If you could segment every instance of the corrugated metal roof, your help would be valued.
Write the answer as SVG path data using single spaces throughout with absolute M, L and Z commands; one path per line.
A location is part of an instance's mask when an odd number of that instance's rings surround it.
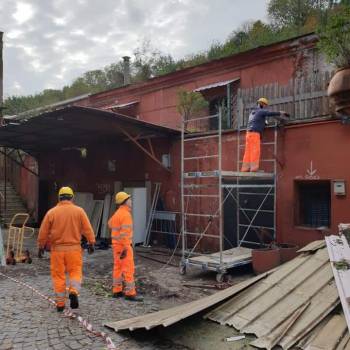
M 197 88 L 192 91 L 199 92 L 205 90 L 206 90 L 222 86 L 224 86 L 237 81 L 241 79 L 239 78 L 233 78 L 235 79 L 224 81 L 222 81 L 214 83 L 200 87 Z
M 105 138 L 113 139 L 118 135 L 124 135 L 120 128 L 133 135 L 138 134 L 164 137 L 172 135 L 177 136 L 180 132 L 177 130 L 143 121 L 114 112 L 89 107 L 71 106 L 45 113 L 16 125 L 6 125 L 0 128 L 0 146 L 9 147 L 23 150 L 30 154 L 34 155 L 50 149 L 55 150 L 64 147 L 77 147 L 83 145 L 87 145 Z
M 254 288 L 250 288 L 222 305 L 208 314 L 206 318 L 226 325 L 233 326 L 241 332 L 254 334 L 259 338 L 251 344 L 260 348 L 272 349 L 275 345 L 279 345 L 284 349 L 289 349 L 306 335 L 340 303 L 326 249 L 322 248 L 313 254 L 305 253 L 284 265 L 264 280 L 260 281 Z
M 228 298 L 228 300 L 206 315 L 205 318 L 228 326 L 233 326 L 242 333 L 254 334 L 258 337 L 250 344 L 256 347 L 266 349 L 271 349 L 278 345 L 285 349 L 290 349 L 294 346 L 307 350 L 350 350 L 349 334 L 346 329 L 345 316 L 336 317 L 332 313 L 340 302 L 332 271 L 324 241 L 316 241 L 305 247 L 298 257 L 265 275 L 256 277 L 243 283 L 202 299 L 170 309 L 151 314 L 117 322 L 108 323 L 107 326 L 117 330 L 127 329 L 132 330 L 139 328 L 149 329 L 161 325 L 166 327 L 198 312 L 206 309 Z
M 345 321 L 344 314 L 337 314 L 331 316 L 327 318 L 322 327 L 317 327 L 310 337 L 306 343 L 297 346 L 301 348 L 307 350 L 350 350 L 350 339 L 349 335 L 347 331 L 347 325 Z
M 148 330 L 158 326 L 162 326 L 167 327 L 177 322 L 204 310 L 236 294 L 260 280 L 266 277 L 269 274 L 265 273 L 265 274 L 260 275 L 236 285 L 204 298 L 188 303 L 165 310 L 128 319 L 115 322 L 111 321 L 104 325 L 115 330 L 115 331 L 126 330 L 134 331 L 133 330 L 144 328 Z

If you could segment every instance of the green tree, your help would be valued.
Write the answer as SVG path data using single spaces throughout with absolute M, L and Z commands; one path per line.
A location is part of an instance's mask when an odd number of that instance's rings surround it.
M 114 63 L 104 68 L 106 79 L 107 87 L 110 89 L 119 87 L 123 85 L 124 84 L 123 63 L 121 62 L 117 62 L 119 63 Z
M 319 49 L 324 52 L 329 62 L 334 63 L 336 66 L 341 67 L 350 66 L 350 6 L 344 5 L 339 5 L 330 14 L 328 18 L 326 26 L 320 26 L 318 31 L 320 38 L 318 45 Z
M 208 102 L 204 98 L 199 92 L 189 91 L 184 90 L 186 89 L 179 89 L 177 92 L 177 111 L 183 116 L 185 120 L 189 120 L 192 115 L 202 110 L 208 106 Z
M 86 85 L 90 87 L 90 91 L 95 92 L 97 92 L 108 89 L 107 78 L 104 70 L 93 70 L 87 72 L 83 74 L 82 78 L 86 84 Z
M 329 0 L 270 0 L 268 7 L 268 14 L 271 20 L 272 24 L 276 27 L 280 29 L 286 27 L 293 27 L 301 28 L 305 25 L 307 21 L 310 16 L 317 16 L 329 6 Z

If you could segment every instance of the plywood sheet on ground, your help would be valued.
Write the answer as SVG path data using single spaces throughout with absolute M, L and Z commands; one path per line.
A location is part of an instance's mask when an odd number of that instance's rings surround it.
M 204 298 L 169 309 L 160 311 L 155 313 L 149 314 L 115 322 L 111 321 L 104 324 L 106 326 L 115 330 L 115 331 L 126 330 L 132 331 L 140 328 L 149 329 L 159 326 L 167 327 L 181 320 L 193 315 L 219 303 L 236 294 L 259 281 L 267 277 L 269 273 L 265 273 L 214 294 Z
M 93 199 L 93 194 L 88 192 L 76 192 L 74 198 L 74 203 L 84 209 L 90 221 L 91 221 L 94 204 Z
M 238 247 L 223 251 L 223 258 L 222 263 L 230 265 L 244 261 L 250 261 L 252 254 L 252 249 L 241 247 Z M 195 263 L 202 264 L 206 264 L 216 266 L 220 263 L 220 252 L 211 254 L 194 257 L 189 258 L 190 261 Z
M 109 193 L 105 195 L 103 206 L 102 220 L 101 225 L 101 238 L 109 238 L 110 236 L 110 231 L 107 224 L 108 223 L 110 207 L 111 205 L 111 193 L 110 195 Z
M 93 228 L 95 235 L 97 236 L 100 225 L 104 201 L 102 200 L 94 200 L 93 202 L 94 204 L 92 213 L 91 218 L 91 224 Z

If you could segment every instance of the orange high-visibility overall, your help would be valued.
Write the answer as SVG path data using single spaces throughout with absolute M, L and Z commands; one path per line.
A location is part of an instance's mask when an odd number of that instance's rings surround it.
M 70 201 L 61 201 L 55 207 L 48 211 L 44 218 L 39 231 L 38 242 L 39 248 L 43 248 L 48 240 L 50 240 L 51 246 L 51 273 L 57 306 L 64 306 L 66 297 L 66 273 L 68 274 L 69 280 L 68 286 L 69 294 L 73 293 L 78 295 L 82 280 L 82 259 L 81 238 L 83 234 L 91 245 L 95 242 L 95 236 L 87 215 L 83 209 L 75 205 Z
M 111 231 L 112 244 L 114 260 L 113 277 L 113 293 L 118 293 L 123 291 L 126 296 L 132 296 L 136 295 L 136 291 L 134 277 L 134 260 L 132 244 L 133 230 L 133 226 L 131 210 L 126 204 L 120 206 L 113 216 L 109 220 L 108 224 Z M 126 251 L 126 256 L 122 260 L 120 257 L 123 251 Z
M 241 170 L 243 172 L 256 171 L 259 169 L 260 157 L 260 132 L 248 131 L 246 133 L 245 154 L 244 152 L 243 162 Z

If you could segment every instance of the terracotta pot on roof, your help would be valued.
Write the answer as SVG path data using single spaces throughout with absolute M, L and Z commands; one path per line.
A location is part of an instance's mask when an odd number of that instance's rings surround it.
M 280 244 L 279 245 L 280 253 L 281 263 L 284 263 L 295 258 L 298 255 L 297 250 L 299 249 L 297 245 L 290 243 L 282 243 Z
M 277 248 L 264 248 L 262 249 L 253 249 L 252 252 L 252 263 L 253 269 L 255 274 L 259 274 L 270 270 L 280 265 L 280 250 Z
M 339 115 L 345 115 L 350 116 L 350 67 L 343 67 L 345 68 L 338 69 L 335 74 L 330 81 L 327 93 L 330 98 L 331 102 L 335 107 L 336 113 Z

